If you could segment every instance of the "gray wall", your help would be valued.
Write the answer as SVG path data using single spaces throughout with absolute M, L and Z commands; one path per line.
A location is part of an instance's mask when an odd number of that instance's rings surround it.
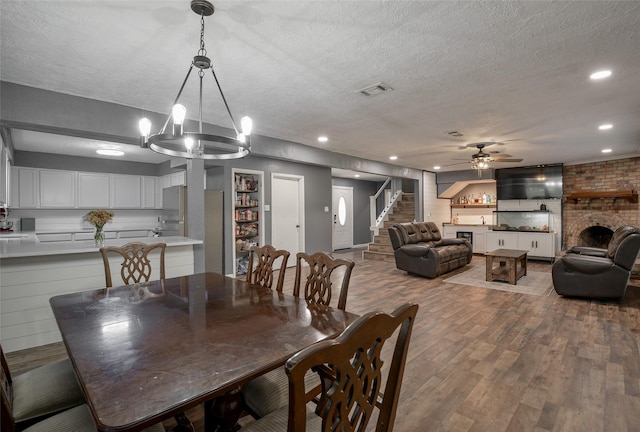
M 225 251 L 231 251 L 235 244 L 235 240 L 232 234 L 233 189 L 232 168 L 263 171 L 264 175 L 263 187 L 264 199 L 264 204 L 270 204 L 272 195 L 271 184 L 271 173 L 278 173 L 304 176 L 305 192 L 305 247 L 307 252 L 326 251 L 332 251 L 331 227 L 331 213 L 324 212 L 325 205 L 331 207 L 332 192 L 331 187 L 331 169 L 327 167 L 322 167 L 288 161 L 265 158 L 251 155 L 246 158 L 227 162 L 222 162 L 222 166 L 208 167 L 207 172 L 206 188 L 219 190 L 221 185 L 224 192 L 225 234 Z M 266 244 L 271 243 L 271 212 L 263 212 L 261 229 L 264 229 Z M 233 272 L 232 254 L 226 253 L 224 259 L 226 274 Z
M 333 177 L 332 184 L 338 186 L 353 187 L 353 222 L 354 226 L 353 239 L 353 244 L 358 245 L 368 243 L 372 241 L 372 234 L 370 228 L 371 224 L 370 217 L 370 202 L 369 197 L 375 195 L 382 183 Z

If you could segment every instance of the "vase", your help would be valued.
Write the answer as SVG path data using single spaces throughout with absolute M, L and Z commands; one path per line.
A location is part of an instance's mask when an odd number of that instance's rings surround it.
M 96 247 L 102 247 L 104 246 L 105 238 L 103 230 L 103 227 L 96 227 L 96 230 L 94 236 L 94 243 Z

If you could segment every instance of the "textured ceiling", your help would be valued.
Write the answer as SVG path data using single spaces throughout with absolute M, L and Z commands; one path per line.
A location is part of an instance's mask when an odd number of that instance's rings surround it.
M 427 170 L 441 164 L 445 170 L 463 170 L 474 151 L 465 144 L 493 140 L 506 142 L 486 149 L 524 159 L 521 163 L 500 163 L 497 167 L 558 162 L 573 163 L 603 159 L 601 148 L 612 148 L 609 158 L 639 154 L 640 137 L 640 2 L 592 1 L 473 1 L 215 1 L 216 13 L 205 19 L 205 43 L 234 116 L 251 115 L 256 133 L 388 163 L 391 153 L 399 157 L 393 164 Z M 188 1 L 1 1 L 1 80 L 161 112 L 167 112 L 199 45 L 199 18 L 190 10 Z M 224 126 L 230 125 L 219 100 L 211 88 L 204 120 Z M 358 91 L 381 80 L 394 90 L 368 98 Z M 604 67 L 613 70 L 612 78 L 599 82 L 589 81 L 589 74 Z M 600 123 L 615 124 L 610 131 L 598 131 Z M 322 133 L 330 139 L 321 145 L 315 138 Z M 185 96 L 193 101 L 195 90 L 187 89 Z M 456 138 L 446 133 L 455 130 L 464 135 Z M 29 144 L 15 139 L 16 149 Z

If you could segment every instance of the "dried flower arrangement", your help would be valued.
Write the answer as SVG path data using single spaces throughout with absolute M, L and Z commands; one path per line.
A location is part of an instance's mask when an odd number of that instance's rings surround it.
M 91 210 L 84 216 L 83 220 L 88 222 L 95 227 L 100 231 L 106 223 L 111 221 L 113 219 L 114 213 L 113 211 L 101 209 L 96 210 Z

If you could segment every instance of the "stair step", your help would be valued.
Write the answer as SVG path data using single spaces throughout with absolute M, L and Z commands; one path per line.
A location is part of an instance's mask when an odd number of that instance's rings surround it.
M 369 244 L 369 249 L 367 250 L 374 252 L 382 252 L 393 253 L 393 248 L 390 244 L 388 245 L 372 243 L 373 244 Z
M 364 251 L 363 256 L 363 258 L 367 260 L 380 261 L 386 262 L 395 263 L 395 259 L 392 253 L 377 252 L 371 251 Z

